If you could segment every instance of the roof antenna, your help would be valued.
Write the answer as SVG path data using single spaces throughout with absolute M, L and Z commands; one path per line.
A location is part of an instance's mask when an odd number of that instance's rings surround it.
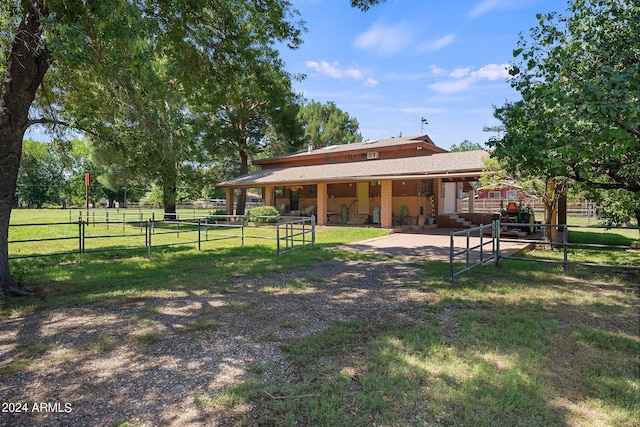
M 423 129 L 425 124 L 428 124 L 428 122 L 426 118 L 422 117 L 421 120 L 421 135 L 424 134 L 424 130 Z

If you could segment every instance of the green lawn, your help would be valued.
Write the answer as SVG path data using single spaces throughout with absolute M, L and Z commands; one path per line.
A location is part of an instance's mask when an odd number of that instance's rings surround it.
M 492 426 L 501 425 L 639 426 L 640 396 L 639 271 L 573 266 L 565 277 L 561 266 L 504 259 L 499 268 L 489 263 L 449 282 L 447 263 L 425 261 L 418 264 L 424 272 L 421 282 L 406 289 L 419 292 L 417 319 L 358 318 L 349 322 L 339 322 L 326 331 L 282 343 L 297 381 L 280 378 L 263 379 L 260 365 L 243 382 L 216 395 L 204 395 L 194 403 L 205 419 L 208 413 L 231 413 L 249 403 L 258 411 L 261 425 L 371 426 L 414 425 Z M 305 269 L 316 259 L 368 259 L 362 254 L 318 250 L 323 247 L 379 236 L 385 231 L 371 228 L 318 227 L 316 249 L 304 249 L 277 258 L 271 241 L 245 246 L 210 246 L 199 252 L 192 245 L 164 248 L 149 258 L 143 250 L 16 260 L 11 263 L 16 279 L 34 291 L 34 297 L 0 302 L 0 313 L 5 319 L 45 308 L 80 306 L 103 301 L 125 301 L 160 296 L 169 289 L 190 292 L 229 292 L 229 278 L 252 278 Z M 41 352 L 25 347 L 33 356 L 0 365 L 0 372 L 24 369 Z M 600 250 L 576 251 L 575 256 L 606 260 L 623 256 L 618 252 Z M 255 425 L 256 419 L 240 420 L 241 425 Z M 159 336 L 143 335 L 140 340 L 158 340 Z M 215 322 L 197 328 L 216 328 Z M 637 263 L 637 250 L 629 255 Z

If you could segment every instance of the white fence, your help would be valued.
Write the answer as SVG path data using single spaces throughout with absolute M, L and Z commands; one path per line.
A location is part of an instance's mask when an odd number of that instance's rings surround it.
M 475 200 L 474 207 L 474 213 L 495 213 L 499 212 L 507 207 L 509 201 L 497 199 L 481 199 Z M 596 217 L 598 210 L 598 206 L 589 202 L 583 202 L 583 203 L 567 205 L 567 214 L 592 218 Z M 542 217 L 545 210 L 545 205 L 540 201 L 528 200 L 524 205 L 532 207 L 535 213 Z M 462 213 L 469 213 L 469 203 L 468 199 L 462 200 Z

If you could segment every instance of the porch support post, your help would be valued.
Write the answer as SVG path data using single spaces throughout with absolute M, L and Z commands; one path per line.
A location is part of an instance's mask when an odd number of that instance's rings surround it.
M 224 190 L 226 190 L 226 202 L 227 214 L 229 215 L 233 215 L 234 213 L 234 189 L 228 187 Z
M 272 186 L 267 186 L 263 187 L 263 205 L 266 206 L 274 206 L 273 194 L 274 192 L 274 186 L 270 185 Z
M 438 178 L 433 180 L 433 195 L 434 199 L 435 217 L 437 223 L 437 217 L 442 213 L 444 206 L 444 200 L 441 196 L 442 190 L 442 179 Z
M 393 228 L 393 215 L 392 192 L 392 180 L 382 180 L 381 183 L 381 228 Z
M 455 202 L 456 200 L 455 206 L 456 204 L 456 213 L 461 213 L 462 211 L 462 199 L 461 194 L 462 196 L 463 183 L 459 181 L 456 185 Z
M 327 200 L 328 196 L 327 183 L 317 183 L 317 212 L 316 225 L 327 225 Z

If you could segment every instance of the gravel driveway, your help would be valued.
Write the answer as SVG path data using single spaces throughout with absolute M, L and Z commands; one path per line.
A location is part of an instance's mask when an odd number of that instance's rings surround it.
M 281 274 L 265 278 L 237 279 L 224 294 L 202 292 L 162 291 L 155 298 L 128 300 L 124 303 L 100 303 L 74 308 L 50 309 L 4 320 L 0 325 L 0 399 L 2 403 L 0 426 L 105 426 L 126 422 L 136 425 L 204 425 L 226 425 L 252 413 L 251 405 L 241 408 L 241 415 L 199 409 L 197 402 L 240 382 L 252 372 L 260 371 L 262 381 L 289 376 L 290 364 L 280 348 L 283 342 L 326 330 L 337 322 L 365 318 L 391 321 L 401 315 L 404 321 L 420 322 L 425 294 L 416 287 L 406 287 L 419 283 L 425 271 L 408 261 L 382 259 L 378 261 L 316 261 L 313 267 L 301 272 Z
M 0 426 L 109 426 L 127 422 L 135 425 L 202 426 L 228 425 L 241 418 L 252 416 L 252 406 L 241 407 L 242 413 L 233 414 L 201 409 L 197 403 L 239 383 L 253 372 L 259 372 L 263 382 L 292 375 L 289 362 L 281 349 L 281 343 L 326 330 L 337 322 L 360 319 L 391 321 L 401 318 L 403 322 L 422 322 L 426 294 L 418 285 L 425 272 L 411 260 L 448 260 L 449 240 L 448 230 L 436 230 L 430 233 L 401 233 L 343 246 L 337 249 L 382 254 L 380 260 L 354 261 L 332 260 L 315 262 L 313 268 L 262 278 L 235 279 L 224 294 L 209 292 L 160 291 L 154 298 L 129 299 L 124 303 L 100 303 L 74 308 L 55 308 L 4 320 L 0 325 Z M 513 252 L 525 244 L 514 244 Z

